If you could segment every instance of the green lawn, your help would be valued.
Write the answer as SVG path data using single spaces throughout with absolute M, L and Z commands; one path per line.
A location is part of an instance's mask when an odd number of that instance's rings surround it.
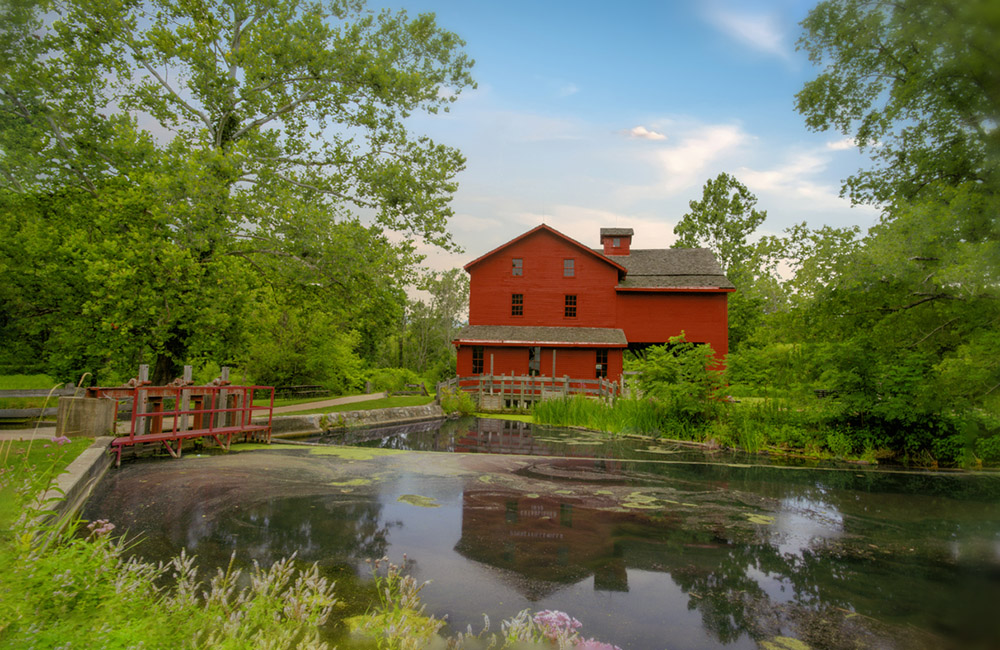
M 478 412 L 473 415 L 480 418 L 496 419 L 531 423 L 534 421 L 532 414 L 517 414 L 495 413 L 480 413 Z
M 21 492 L 29 494 L 39 493 L 46 488 L 51 480 L 63 472 L 68 465 L 94 442 L 89 438 L 75 438 L 61 445 L 44 439 L 29 441 L 0 440 L 0 530 L 8 529 L 13 518 L 18 514 L 16 493 Z
M 362 410 L 367 410 L 396 407 L 419 406 L 429 404 L 435 400 L 434 396 L 394 396 L 392 397 L 379 399 L 345 404 L 317 409 L 296 411 L 296 414 L 321 414 L 347 411 Z
M 43 374 L 27 375 L 16 374 L 18 375 L 0 375 L 0 390 L 20 390 L 51 389 L 57 383 L 48 376 Z

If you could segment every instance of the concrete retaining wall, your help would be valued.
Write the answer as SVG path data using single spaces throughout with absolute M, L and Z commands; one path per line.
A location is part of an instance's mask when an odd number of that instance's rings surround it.
M 317 414 L 276 416 L 272 417 L 272 436 L 280 438 L 320 434 L 328 430 L 387 426 L 395 424 L 441 419 L 446 416 L 438 403 L 420 406 L 402 407 L 338 412 L 323 415 Z M 266 419 L 254 419 L 255 423 L 266 423 Z
M 383 426 L 409 422 L 414 422 L 437 419 L 443 419 L 445 415 L 439 404 L 433 403 L 429 405 L 340 412 L 327 414 L 323 423 L 325 429 L 339 429 Z
M 68 466 L 66 471 L 57 477 L 55 485 L 42 495 L 41 500 L 43 507 L 53 506 L 50 516 L 60 529 L 73 519 L 89 497 L 95 487 L 112 465 L 115 457 L 108 451 L 113 438 L 109 436 L 96 438 L 91 446 L 85 450 Z
M 115 400 L 102 398 L 92 398 L 63 396 L 59 398 L 56 427 L 56 435 L 62 435 L 72 437 L 80 436 L 93 437 L 109 435 L 114 433 L 115 427 Z

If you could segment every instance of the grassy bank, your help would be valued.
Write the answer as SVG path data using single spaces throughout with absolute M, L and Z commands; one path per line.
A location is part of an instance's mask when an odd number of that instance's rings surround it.
M 735 401 L 713 400 L 697 409 L 681 409 L 669 402 L 653 399 L 620 399 L 612 405 L 580 397 L 541 402 L 534 407 L 534 422 L 558 426 L 576 426 L 617 434 L 639 434 L 672 439 L 699 442 L 751 452 L 872 463 L 888 461 L 924 467 L 955 466 L 970 468 L 1000 465 L 1000 444 L 990 445 L 999 438 L 982 436 L 970 446 L 960 432 L 944 439 L 933 448 L 937 453 L 915 450 L 899 443 L 879 429 L 861 425 L 845 415 L 842 405 L 831 399 L 758 396 Z M 996 422 L 984 413 L 980 420 L 967 425 L 977 431 L 996 426 Z

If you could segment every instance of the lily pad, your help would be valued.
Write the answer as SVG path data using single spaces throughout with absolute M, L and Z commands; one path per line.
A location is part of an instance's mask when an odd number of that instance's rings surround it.
M 758 524 L 767 525 L 773 524 L 775 520 L 773 516 L 764 515 L 753 513 L 746 515 L 747 519 L 750 523 Z
M 774 639 L 761 642 L 761 648 L 764 650 L 811 650 L 809 646 L 800 640 L 788 637 L 775 637 Z
M 624 507 L 635 509 L 660 509 L 661 506 L 654 504 L 650 503 L 634 502 L 623 502 L 621 505 Z
M 328 483 L 328 485 L 338 487 L 343 487 L 356 486 L 367 485 L 373 482 L 369 479 L 361 478 L 356 478 L 345 481 L 337 481 Z
M 430 497 L 419 495 L 406 494 L 399 497 L 397 501 L 420 507 L 431 508 L 440 507 L 436 500 Z

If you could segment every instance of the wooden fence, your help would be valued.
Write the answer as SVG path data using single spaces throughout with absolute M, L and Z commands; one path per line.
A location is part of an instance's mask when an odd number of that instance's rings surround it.
M 77 392 L 72 383 L 67 383 L 63 388 L 52 390 L 42 389 L 20 390 L 0 390 L 0 399 L 6 399 L 10 398 L 23 399 L 27 398 L 32 399 L 65 396 L 74 396 Z M 54 399 L 51 407 L 19 408 L 0 408 L 0 419 L 24 419 L 42 416 L 53 416 L 57 414 L 57 399 Z M 80 389 L 80 394 L 83 395 L 83 389 Z
M 524 408 L 537 401 L 574 395 L 579 395 L 599 399 L 613 400 L 627 392 L 628 386 L 625 376 L 619 382 L 603 379 L 582 379 L 566 376 L 560 377 L 504 375 L 486 375 L 453 378 L 437 384 L 437 397 L 440 401 L 442 390 L 446 388 L 453 391 L 461 390 L 476 397 L 480 408 L 484 410 L 501 410 L 505 408 Z

